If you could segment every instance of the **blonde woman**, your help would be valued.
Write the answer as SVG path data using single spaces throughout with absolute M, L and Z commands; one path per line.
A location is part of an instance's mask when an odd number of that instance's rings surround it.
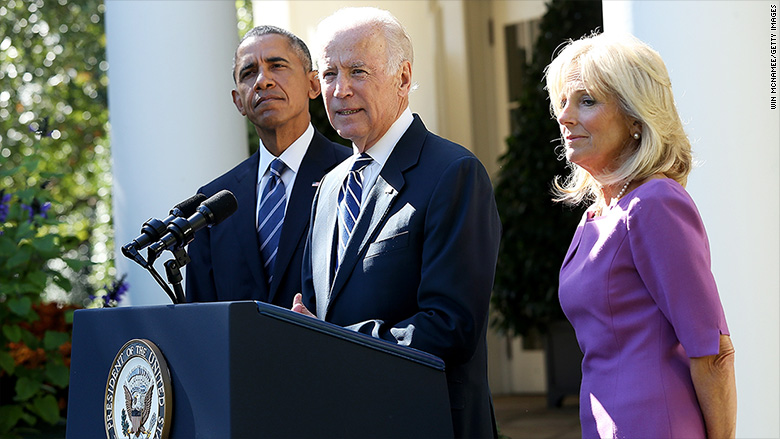
M 545 70 L 552 111 L 560 127 L 565 155 L 572 172 L 556 184 L 558 200 L 570 204 L 590 204 L 576 232 L 561 268 L 559 297 L 564 310 L 575 329 L 584 356 L 580 403 L 582 437 L 649 438 L 735 437 L 736 393 L 733 364 L 734 351 L 711 268 L 708 240 L 698 210 L 684 187 L 691 168 L 691 148 L 675 107 L 669 76 L 660 55 L 633 36 L 601 34 L 569 42 Z

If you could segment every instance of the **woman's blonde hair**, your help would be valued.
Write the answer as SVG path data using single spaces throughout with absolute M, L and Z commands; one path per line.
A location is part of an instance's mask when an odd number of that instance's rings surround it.
M 664 63 L 659 54 L 637 38 L 627 34 L 617 35 L 603 33 L 576 40 L 570 40 L 545 70 L 546 84 L 550 99 L 551 112 L 557 117 L 562 110 L 561 99 L 572 77 L 576 77 L 582 81 L 587 93 L 598 100 L 614 99 L 624 115 L 641 126 L 641 137 L 639 142 L 627 142 L 630 149 L 621 154 L 622 161 L 617 168 L 599 177 L 603 185 L 615 184 L 630 179 L 640 180 L 661 172 L 685 186 L 692 166 L 691 146 L 675 106 L 670 79 Z M 587 171 L 573 163 L 568 163 L 571 171 L 561 184 L 557 176 L 554 182 L 555 200 L 575 205 L 587 200 L 604 201 L 600 183 Z

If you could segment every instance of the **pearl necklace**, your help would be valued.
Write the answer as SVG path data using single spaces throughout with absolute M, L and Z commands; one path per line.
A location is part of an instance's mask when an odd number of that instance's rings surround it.
M 623 186 L 617 196 L 612 199 L 615 200 L 619 200 L 624 194 L 631 182 L 632 182 L 633 178 L 629 178 Z M 593 210 L 594 216 L 601 216 L 602 210 L 603 212 L 603 207 L 599 207 Z M 611 209 L 612 203 L 606 206 L 606 200 L 602 201 L 606 207 Z
M 624 194 L 626 190 L 632 181 L 634 179 L 630 178 L 629 178 L 623 186 L 622 188 L 615 198 L 618 199 L 620 199 Z

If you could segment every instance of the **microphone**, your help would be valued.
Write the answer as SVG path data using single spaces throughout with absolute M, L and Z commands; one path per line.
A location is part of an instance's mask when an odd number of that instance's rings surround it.
M 142 225 L 141 234 L 136 238 L 122 247 L 123 254 L 127 257 L 133 259 L 134 254 L 133 250 L 138 251 L 159 240 L 165 232 L 168 224 L 178 217 L 188 217 L 195 213 L 197 208 L 207 197 L 202 194 L 198 193 L 193 196 L 183 201 L 172 208 L 168 217 L 161 221 L 155 218 L 151 218 Z
M 203 202 L 189 218 L 178 217 L 173 219 L 167 227 L 167 232 L 160 240 L 149 246 L 148 255 L 150 264 L 165 250 L 172 250 L 183 247 L 193 240 L 195 232 L 205 227 L 216 225 L 234 213 L 238 206 L 235 196 L 229 190 L 222 190 Z

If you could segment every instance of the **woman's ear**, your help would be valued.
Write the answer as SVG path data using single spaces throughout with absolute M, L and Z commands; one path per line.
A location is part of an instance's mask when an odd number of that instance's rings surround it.
M 634 120 L 630 128 L 630 134 L 633 138 L 637 139 L 639 138 L 637 137 L 642 135 L 643 128 L 643 124 L 638 120 Z

